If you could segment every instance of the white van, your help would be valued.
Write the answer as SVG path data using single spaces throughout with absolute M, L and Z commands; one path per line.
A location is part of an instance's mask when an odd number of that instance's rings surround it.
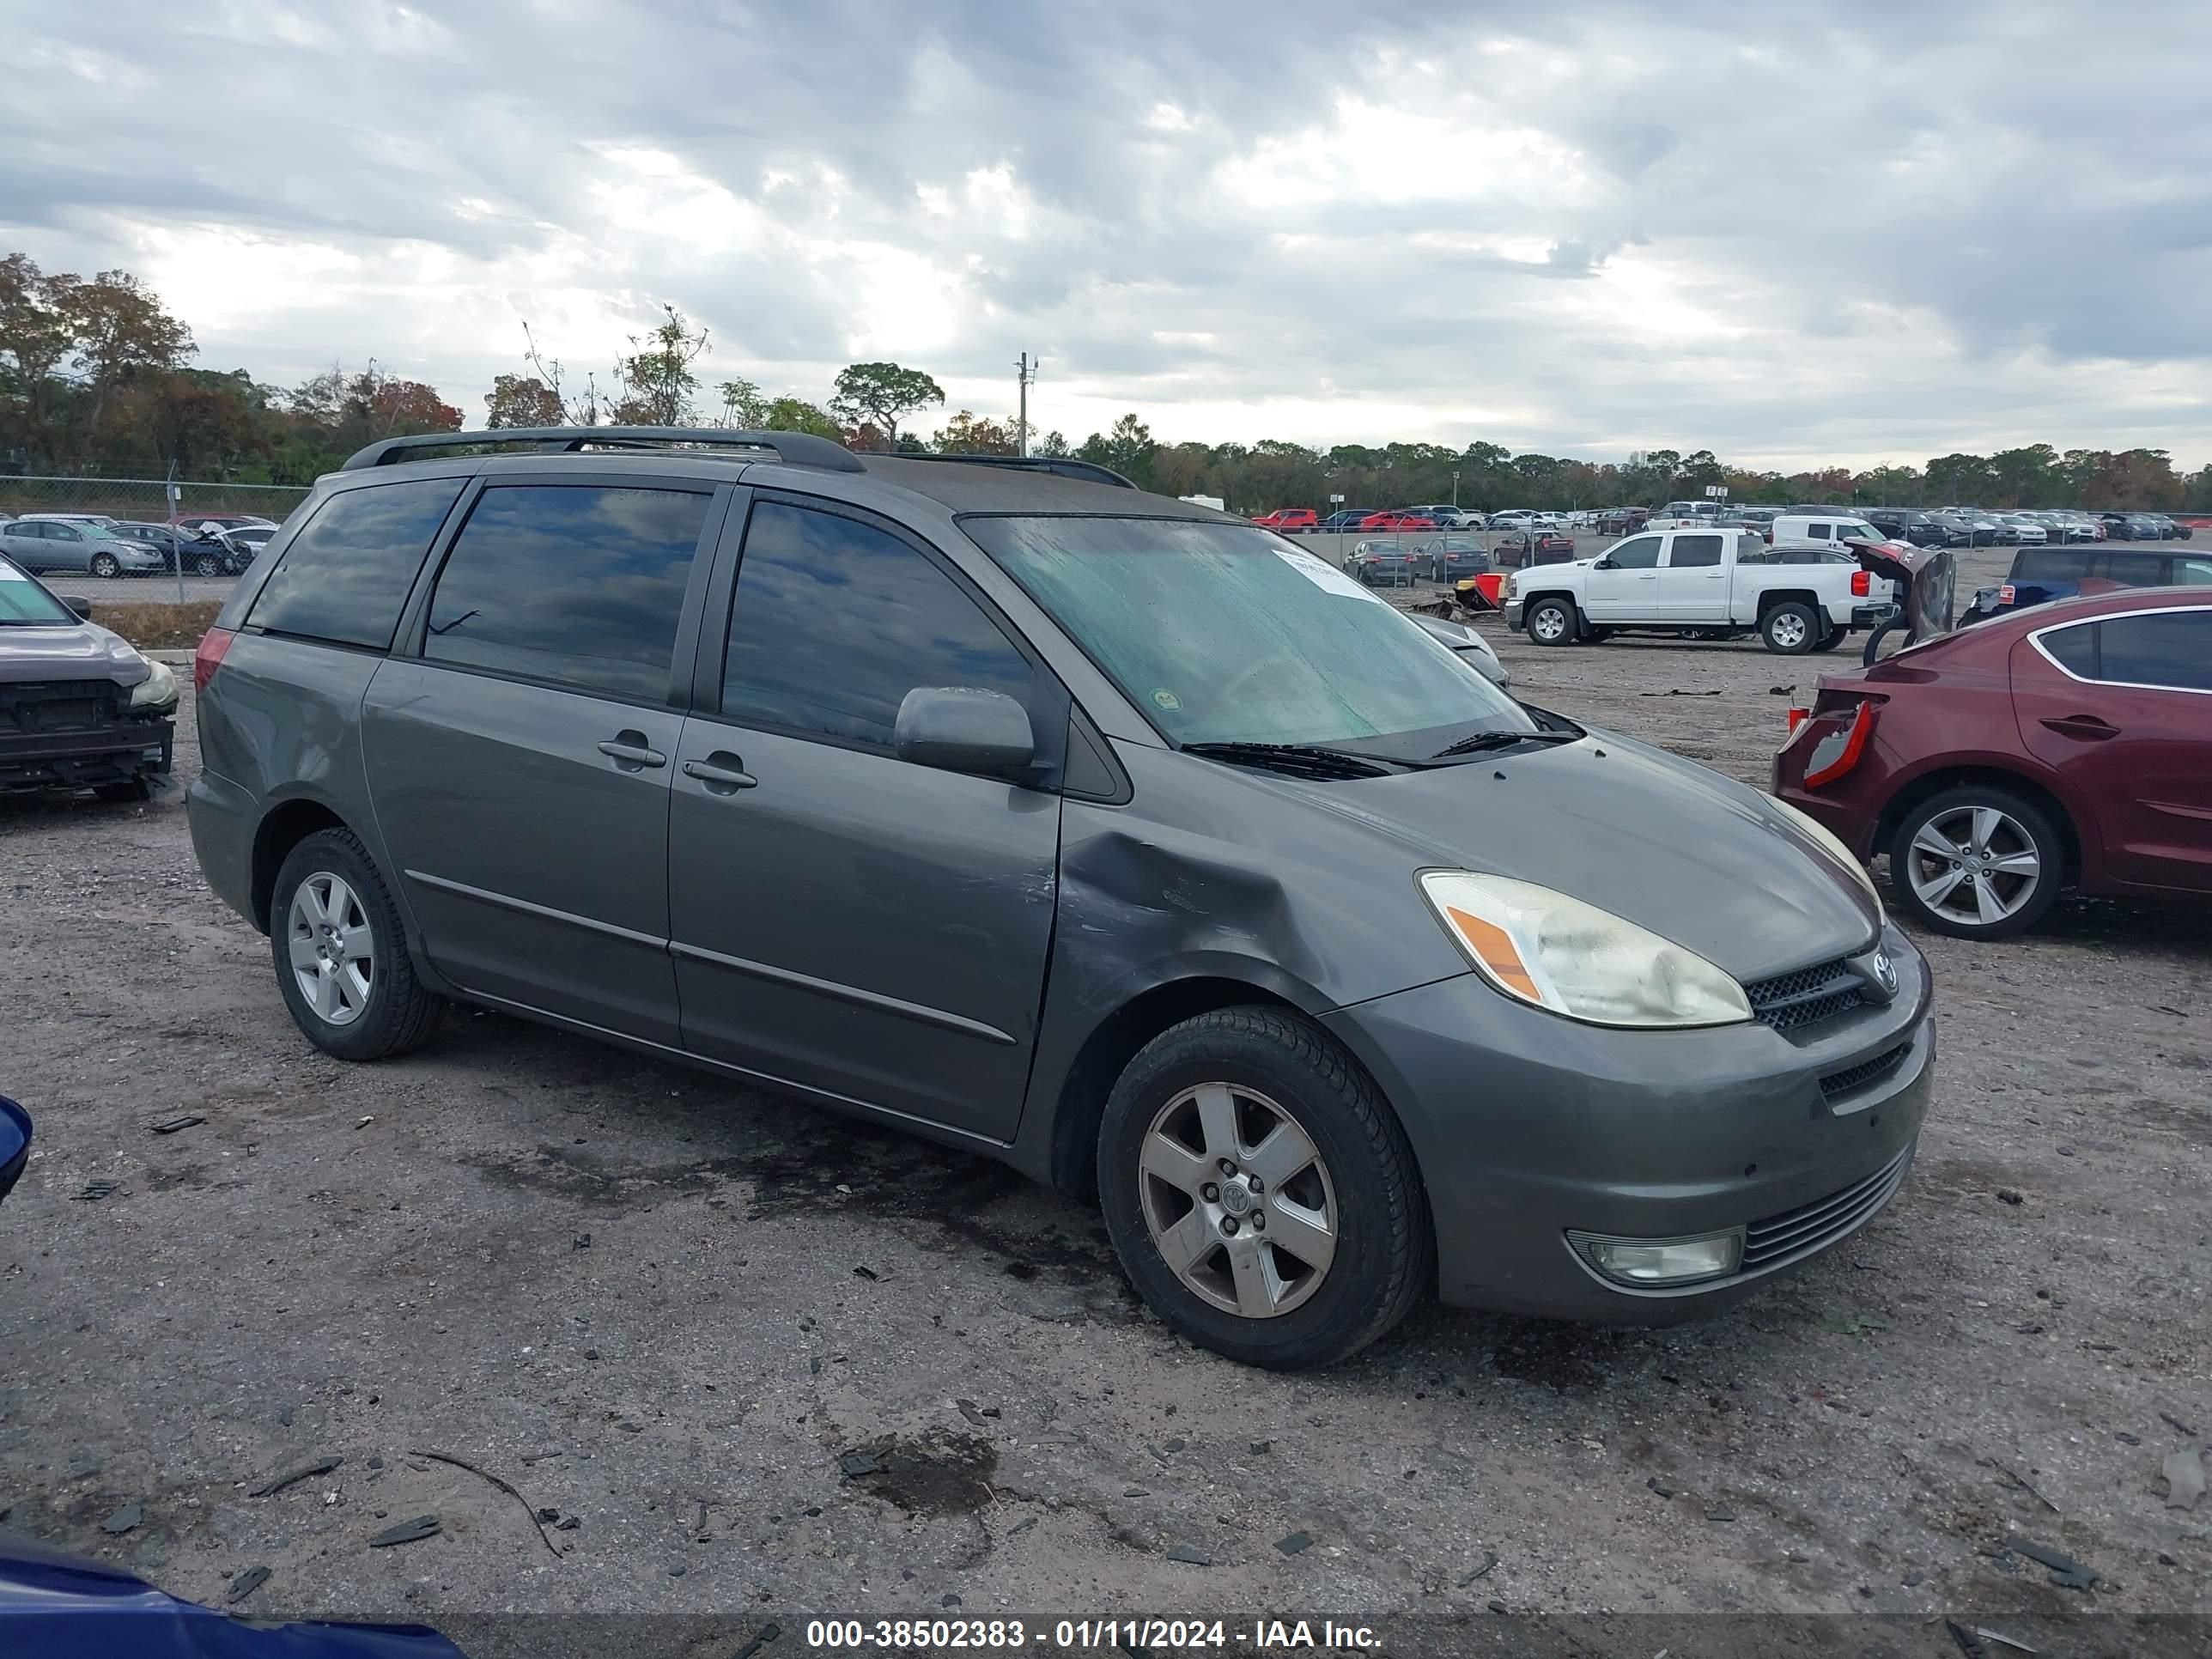
M 1775 516 L 1771 527 L 1770 543 L 1775 546 L 1835 544 L 1852 538 L 1880 542 L 1888 539 L 1866 520 L 1849 514 L 1786 513 Z

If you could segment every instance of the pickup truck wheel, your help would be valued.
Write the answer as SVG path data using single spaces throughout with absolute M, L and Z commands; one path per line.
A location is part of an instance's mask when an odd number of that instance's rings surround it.
M 1574 643 L 1577 629 L 1575 609 L 1571 600 L 1548 596 L 1529 607 L 1523 623 L 1532 641 L 1543 646 L 1561 646 Z
M 1823 653 L 1833 651 L 1847 637 L 1849 630 L 1844 627 L 1832 625 L 1829 633 L 1811 648 L 1814 652 Z
M 1771 653 L 1778 654 L 1802 654 L 1814 648 L 1822 635 L 1825 621 L 1811 607 L 1799 601 L 1785 601 L 1772 607 L 1760 619 L 1759 630 L 1764 645 Z
M 1901 907 L 1916 920 L 1937 932 L 1961 939 L 1996 939 L 2023 933 L 2040 921 L 2057 900 L 2063 873 L 2063 848 L 2045 811 L 2024 798 L 1993 786 L 1967 785 L 1944 792 L 1913 808 L 1899 823 L 1889 849 L 1891 886 Z
M 1335 1364 L 1395 1327 L 1434 1278 L 1433 1246 L 1418 1167 L 1401 1126 L 1374 1083 L 1332 1037 L 1291 1010 L 1237 1006 L 1197 1016 L 1161 1034 L 1136 1054 L 1115 1084 L 1104 1109 L 1098 1136 L 1099 1200 L 1112 1243 L 1135 1288 L 1165 1322 L 1188 1340 L 1246 1364 L 1286 1370 Z

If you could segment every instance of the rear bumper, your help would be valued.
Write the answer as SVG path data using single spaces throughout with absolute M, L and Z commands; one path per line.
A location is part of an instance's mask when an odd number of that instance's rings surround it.
M 1470 975 L 1340 1010 L 1324 1022 L 1359 1055 L 1398 1106 L 1420 1161 L 1437 1243 L 1440 1297 L 1449 1304 L 1604 1323 L 1662 1324 L 1728 1305 L 1853 1235 L 1888 1205 L 1908 1171 L 1930 1094 L 1935 1040 L 1926 963 L 1895 929 L 1884 930 L 1901 981 L 1894 1001 L 1790 1036 L 1757 1024 L 1680 1032 L 1620 1031 L 1583 1026 L 1516 1006 Z M 1742 1229 L 1744 1263 L 1729 1275 L 1679 1287 L 1632 1287 L 1602 1276 L 1569 1241 L 1571 1232 L 1638 1240 L 1678 1239 Z
M 0 733 L 0 792 L 86 787 L 168 773 L 172 769 L 174 722 L 166 718 L 155 720 L 129 720 L 82 732 Z
M 258 927 L 261 925 L 253 910 L 253 851 L 259 817 L 252 797 L 244 789 L 216 774 L 203 769 L 186 792 L 186 816 L 197 861 L 210 889 L 232 908 Z

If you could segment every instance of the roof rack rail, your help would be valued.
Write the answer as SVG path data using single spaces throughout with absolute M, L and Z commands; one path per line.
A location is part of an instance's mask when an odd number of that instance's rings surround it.
M 841 443 L 809 434 L 768 430 L 610 425 L 592 427 L 506 428 L 486 430 L 444 432 L 380 440 L 362 448 L 345 461 L 341 471 L 355 471 L 403 462 L 436 450 L 468 447 L 517 445 L 572 453 L 589 446 L 638 448 L 689 447 L 737 447 L 768 450 L 785 464 L 846 472 L 865 471 L 864 463 Z
M 1068 457 L 1025 457 L 973 453 L 899 453 L 884 459 L 982 465 L 1019 470 L 1044 471 L 1075 479 L 1103 483 L 1134 490 L 1141 488 L 1130 478 L 1102 465 Z

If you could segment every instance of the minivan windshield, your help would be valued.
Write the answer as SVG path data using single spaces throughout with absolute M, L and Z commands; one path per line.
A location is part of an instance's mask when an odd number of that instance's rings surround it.
M 0 626 L 78 626 L 79 619 L 12 562 L 0 558 Z
M 1416 761 L 1475 732 L 1539 733 L 1539 723 L 1469 664 L 1343 572 L 1261 530 L 1204 521 L 1028 516 L 963 519 L 963 529 L 1055 620 L 1164 734 L 1182 745 L 1219 743 L 1352 746 L 1369 753 Z

